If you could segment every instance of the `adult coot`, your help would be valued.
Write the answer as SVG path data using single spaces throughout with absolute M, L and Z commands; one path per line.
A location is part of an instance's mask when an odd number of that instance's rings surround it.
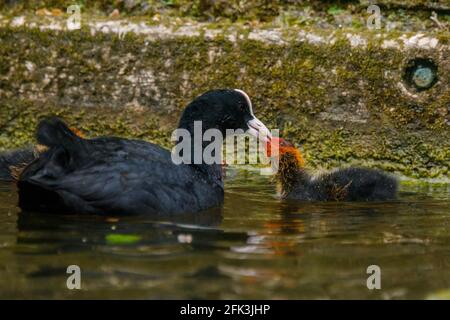
M 338 169 L 315 176 L 311 176 L 305 168 L 303 158 L 299 150 L 291 143 L 281 138 L 273 138 L 267 145 L 267 152 L 269 156 L 279 156 L 279 165 L 276 177 L 281 187 L 281 194 L 284 199 L 293 199 L 307 201 L 371 201 L 395 199 L 397 190 L 397 182 L 395 178 L 381 171 L 372 169 L 356 167 L 342 168 Z M 277 148 L 278 152 L 274 149 Z
M 48 149 L 22 171 L 18 179 L 19 205 L 23 210 L 65 214 L 97 214 L 118 215 L 141 214 L 157 214 L 161 215 L 197 212 L 208 208 L 220 206 L 223 202 L 224 188 L 220 163 L 207 164 L 204 160 L 190 164 L 174 164 L 170 151 L 152 143 L 115 137 L 101 137 L 93 139 L 85 139 L 77 135 L 58 118 L 50 118 L 42 121 L 38 126 L 36 136 L 39 144 L 45 145 Z M 201 120 L 201 130 L 218 129 L 224 136 L 232 130 L 241 129 L 266 141 L 271 137 L 265 125 L 254 116 L 251 102 L 247 94 L 240 90 L 223 89 L 210 91 L 198 97 L 187 106 L 181 117 L 178 128 L 187 130 L 193 138 L 197 126 Z M 198 153 L 197 139 L 192 138 L 190 144 L 193 151 L 192 158 Z M 200 153 L 210 142 L 200 142 Z

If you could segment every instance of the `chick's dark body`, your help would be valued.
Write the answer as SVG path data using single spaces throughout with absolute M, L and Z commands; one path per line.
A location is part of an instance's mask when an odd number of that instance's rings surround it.
M 16 168 L 20 168 L 28 164 L 33 161 L 36 157 L 34 150 L 30 147 L 31 148 L 18 149 L 4 152 L 0 154 L 0 181 L 13 181 L 15 173 L 14 170 Z
M 355 167 L 341 168 L 320 174 L 316 175 L 311 175 L 305 167 L 303 158 L 299 150 L 291 143 L 281 138 L 276 138 L 279 146 L 274 145 L 279 151 L 279 169 L 276 174 L 276 179 L 279 183 L 281 187 L 281 194 L 284 199 L 291 199 L 305 201 L 378 201 L 395 199 L 396 197 L 398 183 L 394 177 L 382 171 L 369 168 Z M 268 144 L 268 154 L 271 155 L 272 151 L 272 146 Z
M 316 177 L 311 177 L 305 172 L 299 172 L 298 180 L 284 196 L 287 199 L 292 199 L 310 201 L 375 201 L 390 200 L 394 199 L 397 191 L 397 183 L 396 179 L 380 171 L 367 168 L 352 167 L 348 168 L 344 168 L 322 174 Z

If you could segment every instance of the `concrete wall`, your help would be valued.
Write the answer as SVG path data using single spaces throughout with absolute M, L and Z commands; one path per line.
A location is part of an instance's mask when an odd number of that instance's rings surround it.
M 149 26 L 143 23 L 89 21 L 82 30 L 66 31 L 64 21 L 48 19 L 44 23 L 23 17 L 2 17 L 0 24 L 0 148 L 10 148 L 31 143 L 38 117 L 56 113 L 89 135 L 112 134 L 141 138 L 168 145 L 170 135 L 184 106 L 197 95 L 209 89 L 222 87 L 241 88 L 252 98 L 256 114 L 271 127 L 281 129 L 282 134 L 300 145 L 310 166 L 327 168 L 339 165 L 361 164 L 398 172 L 411 177 L 448 179 L 450 156 L 450 77 L 450 34 L 446 31 L 415 33 L 343 29 L 335 30 L 296 27 L 267 29 L 233 25 L 219 29 L 205 23 L 185 24 L 172 29 L 163 25 Z M 412 78 L 421 61 L 436 70 L 437 77 L 430 89 L 418 90 Z

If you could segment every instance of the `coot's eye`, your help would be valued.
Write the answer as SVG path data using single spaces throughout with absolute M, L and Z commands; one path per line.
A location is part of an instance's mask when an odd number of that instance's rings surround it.
M 241 112 L 245 112 L 246 110 L 245 104 L 243 102 L 239 102 L 238 105 L 238 107 Z

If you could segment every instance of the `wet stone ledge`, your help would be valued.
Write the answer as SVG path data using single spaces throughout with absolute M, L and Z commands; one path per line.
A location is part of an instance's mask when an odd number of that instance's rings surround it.
M 106 21 L 91 21 L 80 30 L 67 31 L 64 22 L 49 19 L 46 24 L 29 21 L 24 17 L 0 18 L 0 148 L 4 149 L 32 143 L 34 129 L 39 117 L 56 113 L 89 135 L 114 134 L 145 139 L 168 145 L 170 135 L 184 106 L 197 95 L 209 89 L 223 87 L 240 88 L 249 93 L 259 117 L 270 126 L 281 130 L 281 134 L 300 145 L 310 166 L 318 168 L 352 164 L 358 164 L 381 168 L 407 176 L 441 180 L 449 179 L 450 149 L 450 78 L 450 34 L 446 31 L 416 33 L 342 29 L 336 30 L 290 28 L 282 29 L 255 29 L 233 25 L 219 29 L 204 23 L 186 24 L 173 28 L 162 25 L 147 26 L 144 22 Z

